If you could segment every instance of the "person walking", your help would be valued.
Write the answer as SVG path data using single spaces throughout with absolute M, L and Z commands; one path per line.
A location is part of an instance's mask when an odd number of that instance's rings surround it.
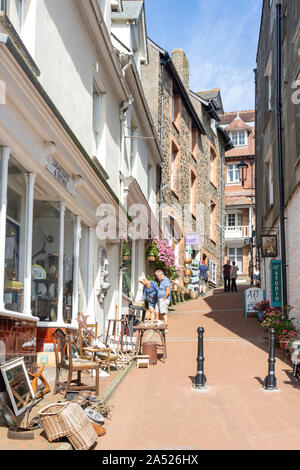
M 207 266 L 205 261 L 203 261 L 202 264 L 199 264 L 199 268 L 200 288 L 200 295 L 205 297 L 206 295 L 206 291 L 209 279 L 209 267 Z
M 155 273 L 156 277 L 158 280 L 160 284 L 159 283 L 158 294 L 158 305 L 159 311 L 163 319 L 165 325 L 168 326 L 168 311 L 171 299 L 171 281 L 165 276 L 163 271 L 159 270 L 158 269 Z M 166 332 L 167 334 L 167 329 Z
M 233 293 L 234 289 L 236 293 L 237 291 L 237 284 L 236 284 L 238 272 L 239 271 L 239 267 L 237 266 L 236 265 L 235 261 L 232 262 L 231 271 L 231 290 Z
M 158 286 L 156 282 L 155 281 L 146 279 L 145 275 L 141 275 L 139 279 L 139 282 L 144 286 L 143 293 L 142 301 L 145 302 L 147 298 L 148 301 L 151 318 L 151 322 L 153 323 L 154 321 L 159 319 L 158 302 Z
M 230 260 L 228 259 L 226 264 L 223 267 L 224 288 L 224 292 L 228 292 L 230 291 L 230 287 L 231 279 L 230 281 L 231 271 L 231 267 Z
M 257 265 L 255 265 L 253 272 L 254 286 L 259 287 L 260 287 L 260 280 L 261 280 L 260 276 L 260 272 Z

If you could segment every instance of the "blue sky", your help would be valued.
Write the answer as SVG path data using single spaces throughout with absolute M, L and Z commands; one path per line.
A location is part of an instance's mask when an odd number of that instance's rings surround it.
M 225 111 L 250 109 L 254 108 L 254 75 L 253 70 L 256 66 L 256 55 L 262 6 L 262 0 L 145 0 L 147 20 L 147 33 L 150 38 L 170 53 L 174 48 L 184 48 L 190 64 L 190 87 L 194 92 L 220 87 Z

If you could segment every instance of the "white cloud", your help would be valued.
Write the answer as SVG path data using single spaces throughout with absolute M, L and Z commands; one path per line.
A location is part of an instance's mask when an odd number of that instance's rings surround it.
M 249 109 L 254 108 L 255 92 L 253 67 L 255 67 L 255 57 L 257 42 L 257 34 L 261 9 L 260 3 L 255 0 L 251 3 L 247 2 L 248 7 L 244 16 L 240 17 L 234 14 L 232 8 L 220 11 L 220 0 L 213 0 L 209 3 L 198 0 L 198 8 L 195 13 L 193 22 L 188 35 L 185 39 L 185 48 L 190 64 L 190 84 L 193 91 L 199 91 L 220 87 L 225 111 L 237 109 Z

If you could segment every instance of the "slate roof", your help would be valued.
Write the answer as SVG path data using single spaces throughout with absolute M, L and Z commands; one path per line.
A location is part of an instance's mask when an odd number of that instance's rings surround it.
M 255 122 L 255 111 L 253 110 L 249 110 L 245 111 L 233 112 L 228 112 L 221 115 L 219 115 L 220 121 L 221 121 L 221 125 L 226 125 L 231 124 L 233 120 L 237 117 L 239 112 L 239 117 L 245 122 Z
M 123 1 L 123 11 L 121 12 L 112 12 L 112 20 L 117 19 L 131 20 L 135 20 L 138 19 L 141 13 L 143 6 L 143 1 L 131 0 L 125 0 L 127 1 Z

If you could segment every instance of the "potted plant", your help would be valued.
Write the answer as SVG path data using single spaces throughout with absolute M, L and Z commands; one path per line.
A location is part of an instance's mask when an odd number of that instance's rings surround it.
M 258 314 L 259 320 L 260 321 L 262 322 L 264 318 L 264 313 L 270 306 L 270 302 L 267 300 L 263 300 L 265 301 L 257 302 L 255 310 L 256 310 Z
M 146 242 L 146 248 L 147 256 L 152 258 L 152 256 L 156 258 L 153 262 L 153 268 L 158 271 L 160 268 L 171 281 L 178 279 L 178 270 L 176 266 L 175 253 L 173 248 L 169 244 L 167 240 L 157 239 L 151 240 Z
M 282 331 L 279 337 L 279 342 L 281 350 L 282 349 L 288 350 L 290 349 L 293 342 L 294 341 L 298 339 L 299 339 L 299 330 L 296 330 L 294 327 L 293 329 L 289 329 L 285 330 Z

